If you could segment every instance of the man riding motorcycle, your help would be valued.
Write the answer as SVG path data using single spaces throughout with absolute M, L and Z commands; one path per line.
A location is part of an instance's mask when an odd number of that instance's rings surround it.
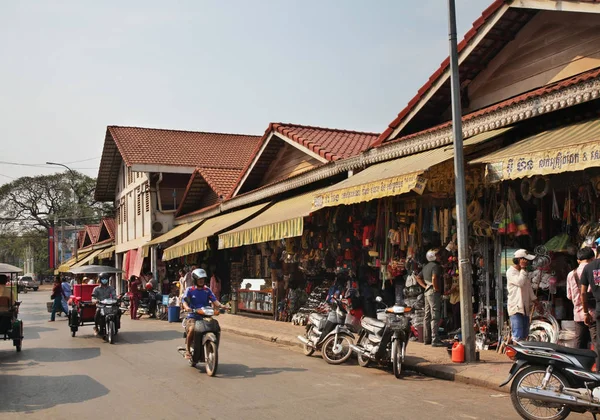
M 100 285 L 94 288 L 92 292 L 92 302 L 96 304 L 103 301 L 105 299 L 118 299 L 118 296 L 114 287 L 109 284 L 110 279 L 111 275 L 108 273 L 101 273 L 99 276 Z M 101 308 L 97 307 L 94 320 L 95 321 L 94 332 L 95 335 L 98 335 L 99 331 L 104 327 L 104 318 L 101 313 Z
M 192 277 L 195 285 L 187 288 L 182 297 L 183 306 L 185 310 L 190 312 L 187 317 L 184 324 L 187 332 L 186 341 L 186 347 L 185 358 L 190 360 L 191 356 L 190 347 L 193 342 L 195 321 L 203 317 L 195 312 L 198 309 L 208 306 L 210 303 L 217 308 L 227 308 L 219 302 L 211 290 L 205 284 L 207 277 L 205 269 L 196 269 L 192 271 Z

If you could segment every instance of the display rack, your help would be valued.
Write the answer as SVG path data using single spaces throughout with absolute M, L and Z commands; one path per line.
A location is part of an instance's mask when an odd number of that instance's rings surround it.
M 246 289 L 240 289 L 238 292 L 238 310 L 251 313 L 264 314 L 273 314 L 273 298 L 272 289 L 268 289 L 257 291 Z

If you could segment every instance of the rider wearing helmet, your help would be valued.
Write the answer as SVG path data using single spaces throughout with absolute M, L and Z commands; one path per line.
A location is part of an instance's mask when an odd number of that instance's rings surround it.
M 195 320 L 203 318 L 194 310 L 211 305 L 210 303 L 218 308 L 226 308 L 217 299 L 211 290 L 205 284 L 207 277 L 206 270 L 198 268 L 192 271 L 191 275 L 194 281 L 194 285 L 187 288 L 183 294 L 182 299 L 183 306 L 185 310 L 190 312 L 185 321 L 185 327 L 187 331 L 185 358 L 191 358 L 190 347 L 193 341 Z
M 101 302 L 102 300 L 111 298 L 116 299 L 118 298 L 116 291 L 109 283 L 111 276 L 109 273 L 101 273 L 99 276 L 100 285 L 95 287 L 92 293 L 92 302 L 95 303 Z M 99 328 L 103 326 L 104 320 L 100 308 L 96 308 L 94 332 L 96 336 L 98 334 Z

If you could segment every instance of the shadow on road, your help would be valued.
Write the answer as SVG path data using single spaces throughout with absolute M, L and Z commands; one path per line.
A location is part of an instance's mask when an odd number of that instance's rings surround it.
M 117 342 L 121 341 L 130 344 L 144 344 L 153 342 L 158 341 L 167 341 L 175 339 L 183 340 L 183 336 L 182 332 L 174 331 L 170 330 L 160 331 L 121 331 L 120 329 L 118 336 L 119 338 Z
M 78 403 L 101 397 L 108 394 L 109 390 L 100 383 L 86 375 L 48 376 L 34 376 L 0 375 L 0 389 L 2 389 L 2 404 L 0 404 L 0 412 L 30 412 L 49 408 L 63 404 Z
M 23 351 L 19 353 L 12 351 L 0 352 L 0 369 L 10 368 L 11 364 L 18 363 L 18 365 L 12 365 L 14 371 L 19 366 L 26 365 L 21 362 L 28 361 L 32 361 L 40 363 L 61 362 L 73 362 L 92 359 L 100 356 L 100 347 L 88 348 L 37 348 L 27 349 L 24 345 Z
M 275 367 L 273 368 L 269 367 L 253 368 L 240 364 L 219 364 L 217 373 L 217 377 L 225 379 L 232 379 L 253 378 L 258 376 L 278 374 L 284 372 L 304 372 L 308 369 L 300 368 L 289 368 L 283 367 L 279 368 Z
M 33 340 L 41 338 L 40 333 L 59 330 L 57 329 L 59 328 L 52 328 L 32 326 L 28 326 L 25 322 L 24 325 L 24 334 L 25 340 Z

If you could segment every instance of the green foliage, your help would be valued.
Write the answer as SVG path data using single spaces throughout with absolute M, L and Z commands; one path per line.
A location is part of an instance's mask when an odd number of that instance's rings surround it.
M 9 227 L 11 231 L 18 231 L 26 227 L 45 231 L 54 226 L 55 218 L 70 224 L 87 224 L 96 223 L 104 216 L 112 215 L 112 205 L 94 201 L 95 179 L 77 172 L 67 172 L 29 177 L 22 177 L 0 187 L 0 222 L 5 228 Z
M 35 267 L 35 273 L 42 274 L 51 274 L 48 268 L 48 243 L 46 234 L 37 230 L 21 232 L 19 234 L 11 233 L 0 234 L 0 262 L 6 263 L 22 267 L 26 256 L 27 247 L 31 246 L 33 253 Z

